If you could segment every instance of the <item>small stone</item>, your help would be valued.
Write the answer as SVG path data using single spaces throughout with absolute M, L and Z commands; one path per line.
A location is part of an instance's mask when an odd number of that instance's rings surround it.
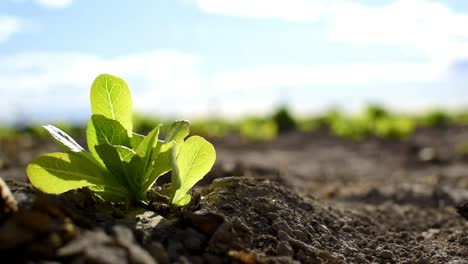
M 294 236 L 294 233 L 290 226 L 285 222 L 287 221 L 282 220 L 281 221 L 277 221 L 272 224 L 272 228 L 278 233 L 279 231 L 283 231 L 287 233 L 290 236 Z
M 285 241 L 282 241 L 278 244 L 276 252 L 278 256 L 294 256 L 294 252 L 292 248 L 289 243 Z
M 418 154 L 419 160 L 423 161 L 424 162 L 429 162 L 435 160 L 437 156 L 437 153 L 435 149 L 430 147 L 424 147 Z
M 436 235 L 440 233 L 440 229 L 430 229 L 427 231 L 422 233 L 421 236 L 425 239 L 430 239 L 434 237 Z
M 379 255 L 381 257 L 387 259 L 392 259 L 393 257 L 393 253 L 391 251 L 387 250 L 384 250 L 380 252 Z

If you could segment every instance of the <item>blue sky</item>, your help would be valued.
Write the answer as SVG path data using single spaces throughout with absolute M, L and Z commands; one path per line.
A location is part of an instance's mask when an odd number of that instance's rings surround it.
M 458 108 L 468 106 L 468 4 L 457 1 L 404 0 L 396 1 L 284 0 L 143 0 L 135 1 L 113 0 L 2 0 L 0 4 L 0 122 L 10 122 L 17 118 L 34 120 L 47 119 L 84 120 L 89 114 L 89 86 L 97 75 L 104 72 L 118 75 L 126 79 L 131 88 L 137 110 L 166 116 L 187 117 L 212 115 L 233 117 L 255 113 L 268 113 L 276 104 L 287 103 L 298 113 L 317 112 L 336 105 L 353 112 L 369 102 L 380 102 L 396 110 L 417 111 L 435 107 Z

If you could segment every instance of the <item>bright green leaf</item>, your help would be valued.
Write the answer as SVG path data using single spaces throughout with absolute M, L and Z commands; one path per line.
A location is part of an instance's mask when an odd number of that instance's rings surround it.
M 184 138 L 189 135 L 190 127 L 190 122 L 185 120 L 180 120 L 172 123 L 166 134 L 165 141 L 159 141 L 158 144 L 153 152 L 152 163 L 152 170 L 150 176 L 145 179 L 145 183 L 144 188 L 147 190 L 154 184 L 158 177 L 170 171 L 172 167 L 171 162 L 171 151 L 174 141 L 176 144 L 176 153 L 177 155 L 184 142 Z
M 151 157 L 153 148 L 155 148 L 158 142 L 158 137 L 161 124 L 160 124 L 149 133 L 141 142 L 136 150 L 137 155 L 143 158 L 147 158 L 148 159 Z
M 134 149 L 137 149 L 138 147 L 145 137 L 146 136 L 144 136 L 136 133 L 132 133 L 131 143 L 131 147 Z
M 95 149 L 99 156 L 103 161 L 105 165 L 105 166 L 113 176 L 117 178 L 121 183 L 121 184 L 125 184 L 126 182 L 124 172 L 123 162 L 122 161 L 119 153 L 115 147 L 111 145 L 105 143 L 95 147 Z
M 189 203 L 191 200 L 191 195 L 189 194 L 187 194 L 183 196 L 177 203 L 178 206 L 184 206 L 188 204 L 189 204 Z
M 184 201 L 184 197 L 191 188 L 208 173 L 214 164 L 216 157 L 216 153 L 213 145 L 200 136 L 192 136 L 183 145 L 176 159 L 176 166 L 172 169 L 171 186 L 173 192 L 172 203 L 179 205 Z M 175 158 L 175 150 L 173 150 L 173 158 Z
M 49 153 L 38 158 L 32 161 L 27 168 L 27 174 L 29 179 L 34 186 L 40 190 L 47 193 L 58 194 L 74 189 L 87 186 L 100 185 L 105 185 L 118 186 L 118 185 L 111 175 L 110 175 L 101 167 L 77 154 L 71 153 Z
M 136 154 L 133 150 L 127 147 L 119 145 L 115 145 L 112 147 L 115 147 L 119 154 L 120 158 L 122 161 L 129 162 Z
M 146 176 L 144 180 L 145 181 L 143 189 L 147 190 L 156 182 L 157 178 L 165 173 L 169 172 L 172 168 L 171 160 L 172 150 L 175 141 L 167 142 L 159 141 L 153 153 L 158 153 L 152 156 L 155 158 L 153 158 L 150 170 L 149 176 Z
M 107 169 L 119 180 L 120 184 L 131 190 L 135 194 L 139 193 L 141 187 L 141 181 L 139 180 L 142 168 L 143 168 L 143 160 L 138 156 L 132 150 L 127 148 L 123 146 L 114 146 L 107 144 L 103 144 L 96 146 L 96 150 L 104 162 Z
M 134 194 L 140 192 L 141 187 L 142 183 L 141 178 L 143 173 L 144 165 L 144 159 L 138 156 L 135 151 L 126 147 L 122 146 L 114 146 L 118 152 L 120 156 L 120 160 L 122 161 L 124 172 L 125 178 L 126 176 L 126 181 L 129 185 L 134 190 Z
M 43 126 L 49 133 L 53 138 L 56 143 L 66 152 L 69 153 L 75 153 L 81 156 L 91 162 L 99 164 L 97 160 L 95 159 L 78 144 L 73 138 L 63 131 L 56 127 L 51 125 L 45 125 L 47 126 Z
M 190 122 L 185 120 L 181 120 L 175 122 L 171 124 L 171 126 L 166 134 L 165 140 L 166 142 L 175 141 L 178 143 L 184 140 L 184 138 L 188 136 L 189 135 L 190 127 Z
M 156 146 L 158 145 L 158 137 L 161 125 L 160 124 L 150 132 L 143 140 L 139 145 L 136 151 L 137 155 L 143 159 L 143 169 L 142 174 L 139 178 L 142 186 L 144 186 L 150 176 L 153 169 L 151 165 L 153 161 L 152 159 L 156 154 L 153 153 L 157 150 Z
M 166 135 L 165 142 L 166 146 L 161 147 L 161 152 L 163 153 L 167 153 L 163 159 L 167 159 L 166 160 L 170 158 L 170 146 L 173 144 L 167 144 L 174 140 L 176 143 L 176 154 L 178 154 L 183 144 L 185 138 L 189 135 L 190 131 L 190 124 L 188 121 L 184 120 L 173 122 Z M 164 163 L 169 165 L 171 163 Z
M 125 129 L 129 137 L 131 137 L 133 128 L 132 119 L 132 100 L 130 91 L 125 81 L 118 77 L 107 74 L 100 74 L 92 84 L 90 97 L 92 113 L 98 115 L 102 115 L 110 119 L 118 121 Z
M 118 122 L 114 120 L 108 118 L 102 115 L 92 115 L 87 128 L 87 141 L 88 147 L 90 151 L 94 156 L 98 160 L 102 161 L 102 157 L 96 152 L 96 146 L 104 144 L 115 145 L 130 146 L 130 141 L 128 137 L 127 132 L 123 126 Z

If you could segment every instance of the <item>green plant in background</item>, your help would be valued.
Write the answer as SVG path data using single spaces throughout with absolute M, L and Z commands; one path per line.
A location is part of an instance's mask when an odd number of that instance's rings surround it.
M 387 117 L 377 121 L 375 126 L 374 133 L 377 137 L 388 139 L 402 139 L 406 138 L 414 131 L 415 127 L 415 123 L 410 118 L 406 117 Z
M 314 131 L 324 126 L 321 119 L 320 118 L 306 117 L 301 117 L 303 118 L 298 118 L 296 119 L 298 130 L 308 132 Z
M 277 135 L 277 128 L 276 124 L 273 120 L 269 119 L 255 118 L 247 118 L 242 121 L 240 125 L 240 133 L 243 138 L 249 141 L 265 141 L 274 139 Z
M 360 117 L 367 123 L 367 129 L 368 134 L 375 134 L 377 127 L 378 123 L 382 121 L 383 120 L 388 120 L 390 116 L 390 115 L 386 109 L 382 106 L 377 104 L 369 104 L 364 110 Z
M 13 128 L 6 126 L 2 127 L 0 127 L 0 140 L 3 139 L 11 137 L 15 134 L 15 130 Z
M 168 128 L 164 140 L 159 140 L 158 136 L 162 125 L 158 125 L 145 136 L 133 133 L 132 106 L 132 101 L 129 88 L 123 79 L 107 74 L 102 74 L 97 77 L 92 85 L 90 94 L 92 115 L 89 121 L 86 133 L 89 152 L 85 151 L 75 140 L 61 130 L 51 125 L 43 126 L 66 152 L 49 153 L 39 157 L 31 162 L 27 168 L 27 175 L 33 186 L 46 193 L 59 194 L 71 190 L 83 187 L 87 187 L 107 201 L 125 201 L 134 203 L 146 200 L 146 193 L 160 176 L 172 170 L 170 186 L 168 192 L 171 203 L 178 206 L 186 205 L 192 199 L 187 192 L 210 171 L 215 161 L 216 155 L 215 149 L 208 141 L 198 136 L 193 136 L 185 140 L 189 133 L 190 123 L 186 121 L 176 121 Z
M 434 109 L 422 117 L 422 121 L 421 121 L 423 126 L 434 127 L 443 127 L 447 126 L 451 122 L 451 118 L 449 114 L 441 110 L 435 109 Z
M 286 106 L 280 106 L 274 113 L 272 117 L 273 121 L 276 123 L 277 129 L 279 134 L 286 132 L 292 131 L 297 129 L 297 125 L 289 110 Z
M 404 116 L 399 116 L 391 113 L 381 106 L 374 104 L 370 104 L 365 110 L 358 115 L 352 116 L 344 116 L 338 112 L 332 111 L 323 118 L 323 124 L 329 127 L 332 133 L 340 137 L 356 140 L 361 140 L 369 136 L 375 136 L 380 138 L 397 140 L 408 137 L 414 130 L 416 126 L 416 122 L 412 118 Z
M 334 119 L 330 126 L 331 131 L 336 135 L 344 138 L 357 140 L 361 140 L 368 136 L 370 132 L 370 124 L 367 119 L 360 117 L 342 117 L 340 118 Z
M 460 111 L 456 113 L 453 114 L 453 121 L 457 124 L 467 125 L 468 123 L 468 110 L 464 110 L 466 111 Z
M 390 116 L 389 112 L 382 106 L 377 104 L 369 104 L 364 111 L 363 116 L 364 114 L 365 118 L 373 122 L 377 121 L 378 120 L 386 118 Z
M 206 119 L 200 118 L 192 121 L 192 132 L 195 134 L 207 136 L 212 137 L 222 137 L 227 135 L 231 133 L 238 133 L 238 124 L 224 120 L 220 119 Z

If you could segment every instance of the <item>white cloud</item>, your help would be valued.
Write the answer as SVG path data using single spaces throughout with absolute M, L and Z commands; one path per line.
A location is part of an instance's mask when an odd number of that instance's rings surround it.
M 11 16 L 0 16 L 0 43 L 5 42 L 9 40 L 13 34 L 20 32 L 22 28 L 22 22 L 20 18 Z
M 185 100 L 176 100 L 183 94 L 190 93 L 189 101 L 198 99 L 204 96 L 198 71 L 198 59 L 191 55 L 175 51 L 165 50 L 154 51 L 111 57 L 103 57 L 82 53 L 28 53 L 0 56 L 0 98 L 10 103 L 2 105 L 0 120 L 12 115 L 18 110 L 33 115 L 37 112 L 58 111 L 62 108 L 64 112 L 79 109 L 88 109 L 89 100 L 88 95 L 90 86 L 95 77 L 102 73 L 109 73 L 120 76 L 126 80 L 134 93 L 135 105 L 138 110 L 156 112 L 173 111 L 168 109 L 172 103 L 174 108 L 179 107 L 178 103 Z
M 313 1 L 309 0 L 291 0 L 287 1 L 281 0 L 195 0 L 199 8 L 205 12 L 215 14 L 259 19 L 264 18 L 277 18 L 289 21 L 298 22 L 313 22 L 318 20 L 324 12 L 326 12 L 330 5 L 337 1 L 331 0 L 317 0 Z
M 425 53 L 429 59 L 442 63 L 450 64 L 455 60 L 468 57 L 468 20 L 468 13 L 459 13 L 451 9 L 440 2 L 424 0 L 400 0 L 381 7 L 370 7 L 358 4 L 344 4 L 336 6 L 329 20 L 330 25 L 329 32 L 330 36 L 333 40 L 363 45 L 378 44 L 417 48 Z
M 186 77 L 185 72 L 192 72 L 187 70 L 195 67 L 196 63 L 196 58 L 190 55 L 174 51 L 161 51 L 147 52 L 106 58 L 84 53 L 24 53 L 4 56 L 0 57 L 0 82 L 6 86 L 14 87 L 20 91 L 27 91 L 31 93 L 40 93 L 47 92 L 58 86 L 70 86 L 68 85 L 80 86 L 89 85 L 97 74 L 104 72 L 108 72 L 144 81 L 164 83 L 168 81 L 182 76 Z
M 17 4 L 23 4 L 32 1 L 37 4 L 48 8 L 65 8 L 70 6 L 73 2 L 73 0 L 9 0 Z
M 35 0 L 35 2 L 43 6 L 53 8 L 64 8 L 69 6 L 72 4 L 73 0 Z
M 279 88 L 310 87 L 314 87 L 326 85 L 370 85 L 382 83 L 396 83 L 409 82 L 428 83 L 443 79 L 446 75 L 446 68 L 435 65 L 427 64 L 385 63 L 378 64 L 352 64 L 330 65 L 311 67 L 300 65 L 260 65 L 256 67 L 239 71 L 224 72 L 218 73 L 214 79 L 214 86 L 229 90 L 248 89 L 256 88 L 257 89 L 274 87 Z
M 349 1 L 331 0 L 327 1 L 321 0 L 293 0 L 289 1 L 277 0 L 194 0 L 199 8 L 206 13 L 251 18 L 277 18 L 286 21 L 292 21 L 306 23 L 312 23 L 321 22 L 330 39 L 346 43 L 365 45 L 372 45 L 395 46 L 403 48 L 415 48 L 423 52 L 429 60 L 433 60 L 442 63 L 449 64 L 458 59 L 468 57 L 468 13 L 458 12 L 445 5 L 443 1 L 417 0 L 397 0 L 381 6 L 368 6 L 364 4 Z

